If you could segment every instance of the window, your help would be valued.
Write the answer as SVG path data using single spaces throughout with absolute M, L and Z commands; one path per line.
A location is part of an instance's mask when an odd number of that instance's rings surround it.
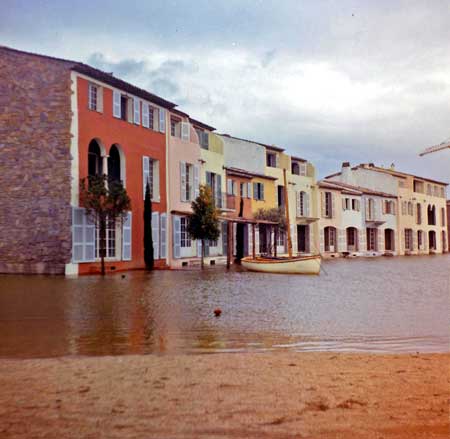
M 436 209 L 434 205 L 433 206 L 429 205 L 427 211 L 428 226 L 429 225 L 436 225 Z
M 160 201 L 159 182 L 159 161 L 149 157 L 143 156 L 143 197 L 145 200 L 145 194 L 147 182 L 149 182 L 151 199 L 154 201 L 158 202 Z
M 298 194 L 298 216 L 303 217 L 304 217 L 308 216 L 308 212 L 309 208 L 308 203 L 308 195 L 305 191 L 300 191 Z
M 181 186 L 180 190 L 181 196 L 181 201 L 185 202 L 188 201 L 192 201 L 197 196 L 196 192 L 197 192 L 196 188 L 198 185 L 198 179 L 197 175 L 198 171 L 194 165 L 184 162 L 180 162 L 180 176 Z
M 128 99 L 125 95 L 121 95 L 120 98 L 120 118 L 125 121 L 129 120 L 128 119 Z
M 353 199 L 351 200 L 352 210 L 357 211 L 359 211 L 360 207 L 359 209 L 359 200 L 355 199 Z
M 277 188 L 277 192 L 278 206 L 281 207 L 285 205 L 285 201 L 284 186 L 278 185 Z
M 439 190 L 438 186 L 434 185 L 433 188 L 433 194 L 435 197 L 439 197 Z
M 236 182 L 232 179 L 228 178 L 230 179 L 227 179 L 227 194 L 230 195 L 236 195 Z
M 441 226 L 444 227 L 445 227 L 445 208 L 441 208 Z
M 253 183 L 253 198 L 260 201 L 264 200 L 264 184 L 259 182 L 255 183 Z
M 196 131 L 199 139 L 199 143 L 202 149 L 208 150 L 209 148 L 209 136 L 208 132 L 206 132 L 198 128 L 196 128 Z
M 179 119 L 171 117 L 170 122 L 170 128 L 171 136 L 181 138 L 181 122 Z
M 101 151 L 100 146 L 97 140 L 93 139 L 89 144 L 88 151 L 88 176 L 95 176 L 103 174 L 103 163 L 101 155 Z
M 324 211 L 325 215 L 323 215 L 327 218 L 332 218 L 332 213 L 333 209 L 332 202 L 332 193 L 330 192 L 325 192 L 325 202 Z
M 367 228 L 367 250 L 370 251 L 377 251 L 377 234 L 378 230 L 375 228 Z
M 350 210 L 350 199 L 348 198 L 343 198 L 342 201 L 343 206 L 343 210 Z
M 190 236 L 188 232 L 188 218 L 186 217 L 181 217 L 180 220 L 180 228 L 181 234 L 180 239 L 181 237 L 180 245 L 182 248 L 191 247 L 191 240 Z
M 116 226 L 115 221 L 107 219 L 106 222 L 105 245 L 105 258 L 112 258 L 116 257 Z M 96 245 L 95 252 L 96 258 L 101 258 L 100 251 L 100 233 L 98 224 L 97 223 L 95 228 L 96 234 Z
M 247 184 L 242 182 L 240 184 L 240 197 L 242 198 L 247 197 Z
M 88 108 L 91 110 L 98 111 L 98 88 L 97 86 L 93 84 L 89 84 L 89 91 Z
M 432 195 L 432 186 L 429 184 L 427 184 L 427 195 Z
M 422 222 L 421 207 L 420 203 L 417 203 L 416 208 L 416 222 L 419 226 Z
M 413 206 L 412 202 L 408 202 L 407 208 L 408 210 L 408 215 L 413 216 Z
M 440 187 L 440 196 L 441 198 L 445 198 L 445 191 L 444 187 Z
M 206 171 L 206 184 L 211 188 L 212 194 L 214 198 L 215 205 L 218 209 L 224 207 L 225 201 L 225 197 L 223 197 L 222 188 L 222 175 Z M 235 194 L 236 187 L 232 187 Z
M 291 173 L 295 175 L 300 175 L 300 167 L 298 163 L 296 162 L 292 162 L 291 165 Z
M 413 249 L 413 235 L 412 237 L 413 232 L 412 229 L 405 229 L 405 250 L 410 251 L 414 250 Z
M 325 227 L 324 232 L 324 247 L 326 252 L 335 252 L 337 251 L 336 240 L 336 229 L 333 227 Z
M 407 213 L 407 203 L 408 202 L 404 201 L 402 203 L 402 215 L 406 215 Z
M 385 214 L 395 214 L 395 209 L 394 202 L 390 200 L 385 200 Z
M 423 232 L 419 230 L 417 233 L 417 239 L 418 245 L 418 249 L 422 249 L 423 243 Z
M 267 152 L 266 157 L 266 165 L 269 167 L 277 167 L 277 158 L 276 153 L 273 153 Z
M 414 192 L 423 193 L 424 191 L 424 185 L 422 181 L 420 181 L 414 180 L 413 184 Z
M 347 242 L 348 250 L 351 251 L 356 249 L 356 245 L 357 241 L 356 237 L 357 233 L 357 229 L 353 227 L 349 227 L 348 229 L 347 227 Z
M 279 230 L 277 236 L 277 246 L 284 246 L 285 244 L 286 237 L 285 232 L 284 230 Z
M 155 122 L 154 113 L 156 109 L 150 105 L 146 103 L 142 103 L 142 125 L 146 128 L 153 129 L 151 130 L 155 129 L 155 125 L 154 124 Z
M 149 115 L 149 127 L 150 129 L 154 129 L 155 128 L 154 115 L 155 108 L 154 108 L 149 105 L 148 107 Z
M 371 221 L 375 219 L 375 203 L 374 199 L 370 198 L 371 199 L 366 200 L 366 220 L 367 220 Z
M 307 164 L 306 162 L 302 162 L 301 164 L 300 162 L 300 175 L 303 176 L 307 176 Z

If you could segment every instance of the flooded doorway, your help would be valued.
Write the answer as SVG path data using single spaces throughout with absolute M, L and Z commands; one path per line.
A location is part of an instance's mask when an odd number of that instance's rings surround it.
M 301 253 L 308 253 L 310 252 L 309 231 L 309 225 L 297 225 L 297 236 L 298 252 Z

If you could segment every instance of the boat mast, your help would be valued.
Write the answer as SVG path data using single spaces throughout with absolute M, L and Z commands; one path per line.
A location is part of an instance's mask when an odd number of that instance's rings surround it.
M 289 206 L 288 195 L 287 184 L 286 169 L 283 169 L 284 183 L 284 188 L 285 208 L 286 222 L 287 234 L 287 238 L 288 252 L 289 258 L 292 258 L 292 244 L 290 227 L 289 214 Z

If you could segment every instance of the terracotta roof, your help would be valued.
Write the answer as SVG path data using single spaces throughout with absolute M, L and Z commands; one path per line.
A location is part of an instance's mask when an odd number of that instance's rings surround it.
M 207 130 L 214 131 L 217 129 L 213 127 L 202 122 L 197 120 L 190 117 L 190 121 L 195 125 L 199 126 L 199 127 Z
M 228 174 L 242 177 L 247 178 L 254 178 L 254 177 L 266 179 L 271 180 L 277 180 L 277 178 L 263 174 L 256 173 L 241 169 L 232 167 L 224 167 Z
M 164 108 L 173 109 L 177 105 L 145 90 L 135 86 L 108 73 L 80 62 L 28 52 L 15 49 L 4 46 L 0 46 L 0 50 L 5 50 L 17 53 L 41 58 L 66 64 L 68 68 L 102 82 L 141 98 L 152 102 Z
M 393 194 L 386 193 L 381 191 L 377 191 L 367 188 L 359 186 L 350 185 L 345 183 L 332 181 L 325 181 L 323 180 L 319 182 L 319 186 L 322 182 L 323 183 L 334 186 L 340 188 L 344 191 L 349 191 L 361 194 L 365 194 L 384 197 L 389 198 L 397 198 L 397 196 Z
M 364 169 L 371 170 L 377 172 L 389 174 L 397 177 L 405 179 L 408 177 L 413 177 L 422 180 L 427 181 L 438 184 L 448 186 L 448 183 L 443 182 L 435 180 L 425 177 L 418 176 L 413 174 L 401 172 L 387 168 L 378 167 L 373 165 L 364 164 L 360 164 L 350 168 L 353 170 L 360 169 Z M 338 173 L 331 174 L 325 177 L 325 179 L 341 175 L 343 172 L 336 172 Z
M 218 133 L 220 136 L 227 137 L 229 138 L 247 142 L 256 144 L 264 147 L 270 149 L 281 152 L 285 151 L 284 150 L 283 148 L 275 147 L 277 146 L 265 144 L 257 141 L 245 139 L 229 135 L 229 134 Z
M 294 160 L 302 162 L 307 162 L 307 160 L 296 156 L 291 156 L 291 159 Z

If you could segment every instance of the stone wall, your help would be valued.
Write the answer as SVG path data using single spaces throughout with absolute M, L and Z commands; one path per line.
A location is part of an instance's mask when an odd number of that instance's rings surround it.
M 70 133 L 71 114 L 70 101 L 70 63 L 32 55 L 0 47 L 0 273 L 64 273 L 64 266 L 71 260 L 71 224 L 70 191 L 71 178 Z

